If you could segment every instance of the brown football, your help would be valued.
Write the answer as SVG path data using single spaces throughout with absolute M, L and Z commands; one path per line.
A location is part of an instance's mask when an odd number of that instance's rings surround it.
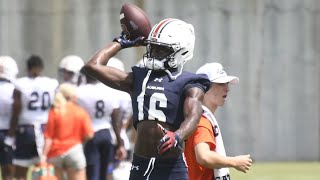
M 125 3 L 122 7 L 120 13 L 120 22 L 122 30 L 126 36 L 127 39 L 133 40 L 141 36 L 147 38 L 151 30 L 151 26 L 150 21 L 145 12 L 140 8 L 134 5 L 129 3 Z

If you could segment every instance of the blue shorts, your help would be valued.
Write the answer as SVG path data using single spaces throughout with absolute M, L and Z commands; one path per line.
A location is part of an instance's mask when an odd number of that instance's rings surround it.
M 35 125 L 18 125 L 16 133 L 16 149 L 14 154 L 15 156 L 14 160 L 14 164 L 22 166 L 28 166 L 32 164 L 36 163 L 34 159 L 39 157 L 39 155 L 38 151 L 42 151 L 44 140 L 43 134 L 44 126 L 46 125 L 33 126 Z
M 86 170 L 88 180 L 92 180 L 105 179 L 107 173 L 108 165 L 113 162 L 114 150 L 114 146 L 112 143 L 112 138 L 111 133 L 109 129 L 103 129 L 96 132 L 95 133 L 93 139 L 89 140 L 85 145 L 84 151 L 85 153 L 87 165 Z
M 7 135 L 8 130 L 0 130 L 0 164 L 1 166 L 6 165 L 12 164 L 13 157 L 14 153 L 12 147 L 10 147 L 4 144 L 4 140 L 6 135 Z
M 134 154 L 133 156 L 133 160 L 130 173 L 130 180 L 148 180 L 146 179 L 155 180 L 188 180 L 188 173 L 186 163 L 182 154 L 178 157 L 174 159 L 148 158 L 141 157 Z

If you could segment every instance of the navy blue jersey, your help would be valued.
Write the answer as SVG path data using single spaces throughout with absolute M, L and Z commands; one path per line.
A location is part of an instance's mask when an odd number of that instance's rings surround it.
M 132 96 L 133 118 L 134 127 L 136 128 L 138 122 L 144 120 L 154 120 L 168 123 L 175 128 L 179 128 L 184 119 L 184 115 L 183 110 L 185 98 L 185 93 L 188 89 L 193 87 L 197 87 L 201 89 L 205 92 L 210 88 L 210 82 L 205 75 L 199 75 L 187 72 L 183 72 L 176 80 L 171 80 L 165 71 L 154 71 L 144 68 L 136 67 L 132 67 L 134 84 L 134 88 Z

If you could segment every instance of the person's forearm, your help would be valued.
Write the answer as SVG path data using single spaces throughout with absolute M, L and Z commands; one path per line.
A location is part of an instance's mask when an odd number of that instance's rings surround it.
M 115 109 L 114 109 L 111 116 L 112 118 L 112 125 L 114 132 L 116 136 L 117 144 L 119 146 L 123 146 L 124 144 L 124 142 L 120 135 L 121 131 L 122 123 L 122 119 L 120 118 L 122 113 L 119 108 Z
M 208 153 L 206 153 L 206 155 L 202 157 L 204 158 L 198 158 L 197 160 L 200 165 L 201 163 L 201 165 L 211 169 L 215 169 L 227 167 L 233 167 L 235 166 L 235 162 L 234 157 L 229 157 L 223 156 L 213 151 L 212 151 Z
M 11 117 L 10 124 L 10 126 L 8 132 L 8 136 L 12 137 L 15 136 L 15 132 L 18 122 L 18 117 L 14 115 Z
M 112 121 L 113 127 L 115 134 L 117 142 L 117 145 L 120 146 L 124 146 L 124 142 L 120 135 L 121 127 L 121 119 L 116 119 Z
M 15 136 L 15 131 L 18 124 L 19 115 L 20 115 L 22 107 L 21 100 L 21 95 L 20 91 L 16 90 L 15 89 L 13 94 L 14 98 L 14 102 L 12 106 L 12 112 L 10 122 L 10 126 L 8 131 L 8 135 L 12 137 L 13 136 Z
M 117 52 L 121 50 L 122 49 L 119 43 L 113 42 L 111 42 L 103 49 L 99 51 L 83 66 L 82 71 L 83 72 L 95 79 L 112 88 L 128 92 L 131 90 L 131 85 L 126 81 L 129 81 L 128 74 L 123 71 L 118 70 L 115 68 L 110 67 L 106 66 L 106 65 L 110 59 L 112 57 L 117 54 Z
M 100 50 L 90 59 L 88 63 L 84 66 L 85 70 L 88 70 L 85 68 L 88 68 L 93 65 L 106 65 L 109 59 L 115 55 L 122 49 L 120 44 L 116 42 L 111 42 L 104 48 Z
M 52 143 L 52 139 L 48 138 L 45 138 L 45 140 L 42 154 L 43 156 L 47 156 L 50 150 Z
M 220 155 L 216 153 L 208 159 L 211 159 L 210 163 L 208 164 L 210 169 L 216 168 L 233 167 L 235 166 L 235 160 L 234 162 L 233 157 L 227 157 Z

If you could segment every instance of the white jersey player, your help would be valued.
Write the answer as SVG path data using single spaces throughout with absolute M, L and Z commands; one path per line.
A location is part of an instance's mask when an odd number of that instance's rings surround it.
M 0 56 L 0 95 L 1 93 L 0 100 L 0 117 L 1 121 L 0 126 L 0 130 L 8 130 L 12 111 L 13 98 L 12 97 L 14 88 L 15 88 L 12 82 L 15 78 L 18 73 L 18 68 L 16 63 L 15 60 L 8 56 Z
M 114 90 L 93 79 L 86 75 L 87 84 L 78 86 L 77 93 L 78 104 L 84 108 L 89 114 L 92 121 L 95 133 L 93 139 L 88 141 L 85 146 L 85 154 L 87 162 L 87 177 L 89 180 L 100 179 L 104 179 L 109 162 L 110 164 L 113 160 L 114 150 L 114 144 L 116 144 L 117 150 L 121 153 L 125 153 L 125 150 L 123 146 L 123 142 L 120 137 L 120 133 L 121 123 L 119 113 L 119 102 L 115 96 L 113 92 Z M 116 136 L 117 142 L 115 143 L 112 137 L 113 129 Z
M 88 83 L 84 85 L 79 86 L 77 90 L 77 97 L 79 105 L 81 105 L 89 114 L 91 118 L 93 125 L 94 131 L 96 132 L 102 129 L 108 129 L 112 128 L 112 117 L 111 117 L 114 110 L 119 108 L 119 102 L 115 100 L 114 96 L 115 96 L 112 91 L 112 89 L 107 87 L 101 83 L 97 82 L 98 83 Z
M 16 165 L 16 174 L 18 179 L 25 179 L 29 167 L 39 161 L 39 157 L 43 144 L 43 131 L 48 119 L 48 113 L 53 101 L 55 91 L 58 85 L 58 80 L 47 77 L 41 76 L 41 73 L 44 67 L 42 59 L 38 56 L 32 55 L 27 61 L 28 76 L 20 78 L 15 82 L 16 88 L 14 92 L 14 103 L 19 104 L 17 112 L 20 112 L 17 122 L 11 122 L 11 126 L 10 129 L 16 129 L 16 149 L 13 164 Z
M 18 73 L 18 68 L 16 63 L 14 59 L 8 56 L 0 56 L 0 95 L 1 93 L 0 100 L 0 157 L 0 166 L 2 173 L 2 179 L 13 179 L 14 171 L 12 163 L 13 157 L 13 148 L 14 139 L 9 136 L 8 130 L 10 126 L 10 120 L 13 113 L 12 109 L 13 103 L 13 92 L 15 87 L 12 83 Z
M 114 97 L 118 99 L 119 103 L 120 115 L 122 121 L 122 125 L 121 132 L 120 134 L 122 139 L 124 140 L 124 144 L 127 151 L 130 151 L 131 147 L 131 146 L 127 132 L 128 124 L 132 124 L 133 123 L 128 121 L 132 121 L 132 107 L 131 96 L 126 92 L 114 89 L 113 89 L 115 94 L 118 94 L 114 96 Z M 125 71 L 124 65 L 122 61 L 120 59 L 113 57 L 109 60 L 107 66 L 113 67 L 122 71 Z
M 124 146 L 127 152 L 127 161 L 119 161 L 114 164 L 114 169 L 112 170 L 113 178 L 114 180 L 119 179 L 119 177 L 127 179 L 129 179 L 129 175 L 130 171 L 128 168 L 129 166 L 131 169 L 131 157 L 132 153 L 131 149 L 134 147 L 131 147 L 131 143 L 128 136 L 128 132 L 127 131 L 130 126 L 132 127 L 132 107 L 131 96 L 126 92 L 115 89 L 111 89 L 114 91 L 114 98 L 118 100 L 119 102 L 120 117 L 122 124 L 121 128 L 120 135 L 124 142 Z M 124 71 L 125 71 L 124 65 L 122 61 L 118 58 L 112 57 L 109 61 L 107 65 L 108 66 L 113 67 L 119 70 Z M 132 136 L 134 132 L 135 131 L 130 131 Z

